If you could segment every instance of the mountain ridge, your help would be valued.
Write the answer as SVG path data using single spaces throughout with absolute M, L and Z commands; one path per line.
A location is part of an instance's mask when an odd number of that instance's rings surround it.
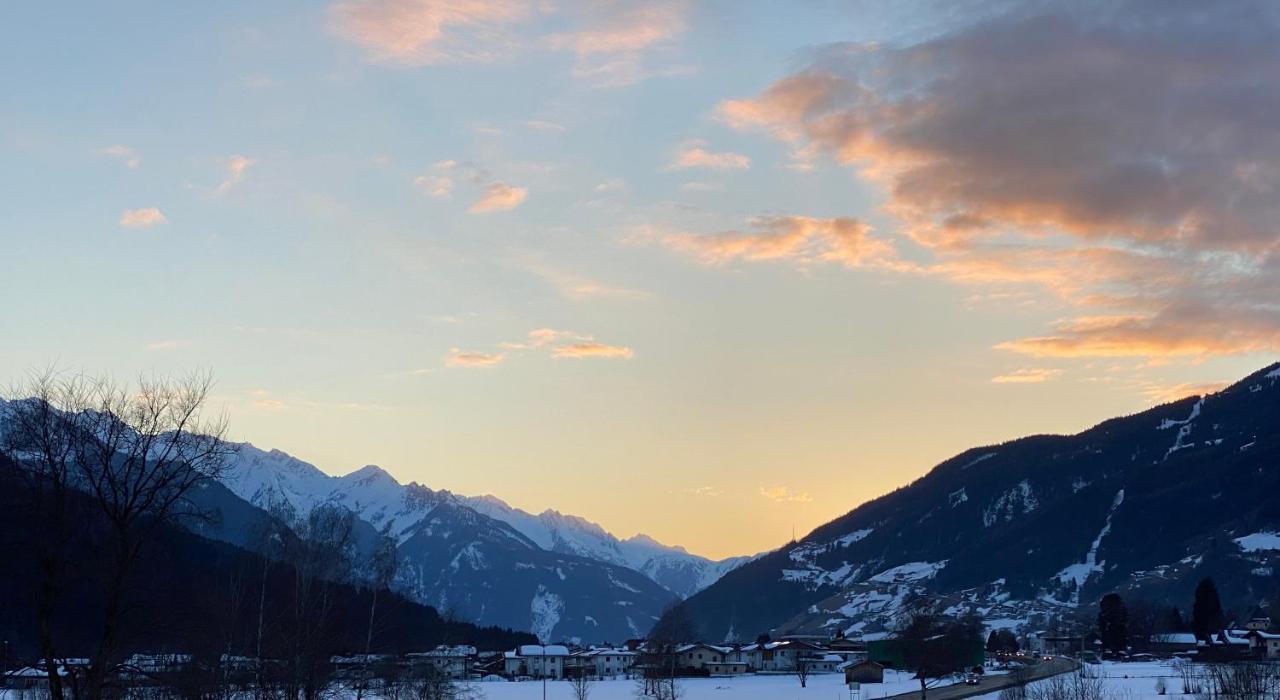
M 1280 551 L 1245 552 L 1230 538 L 1280 530 L 1280 507 L 1264 497 L 1280 489 L 1280 364 L 1273 364 L 1216 393 L 1179 400 L 1127 416 L 1110 418 L 1074 435 L 1037 435 L 964 450 L 903 487 L 863 504 L 813 530 L 803 538 L 736 569 L 681 604 L 710 639 L 751 638 L 763 631 L 879 635 L 908 606 L 930 600 L 940 612 L 971 610 L 1009 626 L 1036 626 L 1067 615 L 1105 589 L 1118 589 L 1171 604 L 1188 599 L 1194 576 L 1219 574 L 1225 598 L 1264 600 L 1280 591 L 1272 576 Z

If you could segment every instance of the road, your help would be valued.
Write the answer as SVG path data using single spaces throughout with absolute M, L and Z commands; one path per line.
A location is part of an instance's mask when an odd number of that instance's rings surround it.
M 930 688 L 927 692 L 927 700 L 960 700 L 999 691 L 1014 684 L 1007 675 L 984 675 L 978 685 L 966 685 L 962 683 L 953 685 Z M 1054 657 L 1050 660 L 1041 662 L 1029 667 L 1030 681 L 1039 680 L 1074 670 L 1079 666 L 1075 660 L 1064 657 Z M 919 689 L 911 692 L 890 696 L 882 700 L 917 700 L 920 696 Z

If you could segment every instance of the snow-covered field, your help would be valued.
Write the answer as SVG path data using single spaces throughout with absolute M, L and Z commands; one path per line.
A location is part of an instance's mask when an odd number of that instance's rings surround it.
M 1086 665 L 1086 672 L 1104 677 L 1106 692 L 1115 697 L 1125 700 L 1175 700 L 1184 697 L 1182 693 L 1181 678 L 1169 661 L 1154 661 L 1150 662 L 1117 663 L 1111 662 Z M 1159 695 L 1156 690 L 1157 678 L 1164 678 L 1167 688 L 1165 696 Z M 982 696 L 982 700 L 996 700 L 998 693 L 993 693 Z
M 789 675 L 747 675 L 718 678 L 693 678 L 680 680 L 683 700 L 850 700 L 850 693 L 843 680 L 843 673 L 811 675 L 805 688 L 801 688 L 796 677 Z M 472 685 L 479 697 L 491 700 L 540 700 L 542 696 L 541 681 L 477 683 Z M 909 673 L 886 671 L 884 684 L 862 684 L 860 700 L 875 700 L 905 692 L 917 691 L 919 686 Z M 590 700 L 636 700 L 636 682 L 629 680 L 596 681 L 591 687 Z M 547 681 L 547 700 L 573 700 L 573 695 L 569 683 L 562 681 Z

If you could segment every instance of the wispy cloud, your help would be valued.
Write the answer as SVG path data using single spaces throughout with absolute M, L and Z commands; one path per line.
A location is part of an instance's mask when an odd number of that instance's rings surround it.
M 521 262 L 520 266 L 552 285 L 563 297 L 576 301 L 609 300 L 628 300 L 633 301 L 649 299 L 652 295 L 645 291 L 612 284 L 555 268 L 536 259 L 526 259 Z
M 98 150 L 99 155 L 120 159 L 131 169 L 137 168 L 141 163 L 141 158 L 135 150 L 127 146 L 121 145 L 111 145 Z
M 571 50 L 576 56 L 575 75 L 598 86 L 611 87 L 631 84 L 645 79 L 654 74 L 671 72 L 672 67 L 656 68 L 646 63 L 646 52 L 668 43 L 686 30 L 689 3 L 685 0 L 652 0 L 642 3 L 608 1 L 580 4 L 577 11 L 579 27 L 572 31 L 550 35 L 546 44 L 554 49 Z
M 1171 385 L 1154 384 L 1145 389 L 1144 393 L 1148 399 L 1154 403 L 1168 403 L 1192 396 L 1201 396 L 1217 392 L 1229 386 L 1230 382 L 1223 381 L 1215 382 L 1193 383 L 1182 383 Z
M 483 213 L 513 209 L 521 204 L 527 198 L 528 192 L 526 187 L 513 186 L 503 182 L 497 181 L 485 185 L 482 196 L 468 208 L 471 213 Z
M 594 342 L 578 342 L 556 346 L 552 351 L 552 357 L 577 359 L 586 358 L 622 359 L 631 359 L 634 355 L 634 351 L 630 347 L 610 345 Z
M 168 339 L 164 340 L 153 341 L 146 344 L 145 349 L 149 351 L 169 351 L 181 348 L 189 344 L 187 341 L 181 340 Z
M 749 157 L 745 155 L 731 152 L 714 152 L 707 150 L 705 141 L 691 141 L 684 144 L 680 149 L 669 167 L 673 169 L 704 168 L 723 170 L 746 169 L 750 167 L 751 161 Z
M 761 496 L 772 501 L 780 503 L 792 502 L 803 503 L 810 502 L 813 500 L 807 492 L 795 492 L 784 486 L 781 485 L 761 486 L 759 492 Z
M 486 368 L 495 366 L 503 362 L 506 358 L 505 353 L 498 352 L 492 353 L 469 351 L 464 351 L 457 348 L 452 348 L 444 360 L 447 367 L 464 368 Z
M 531 3 L 524 0 L 353 0 L 335 3 L 329 10 L 330 27 L 335 34 L 362 47 L 370 62 L 413 66 L 457 62 L 487 61 L 511 51 L 514 40 L 507 34 L 508 26 L 529 16 L 532 10 Z
M 413 184 L 429 196 L 436 198 L 441 198 L 448 197 L 453 191 L 454 184 L 452 179 L 446 176 L 438 175 L 421 175 L 414 178 Z
M 250 167 L 258 161 L 242 155 L 232 155 L 223 160 L 226 173 L 224 178 L 215 189 L 215 195 L 224 195 L 243 179 Z
M 680 232 L 668 233 L 646 230 L 639 231 L 633 239 L 640 242 L 655 241 L 666 247 L 693 256 L 708 265 L 720 265 L 736 260 L 756 261 L 788 260 L 805 264 L 835 262 L 850 267 L 874 265 L 891 266 L 897 264 L 894 249 L 888 242 L 871 236 L 869 226 L 854 218 L 825 219 L 800 216 L 766 216 L 753 218 L 748 223 L 751 231 L 732 230 L 708 234 Z
M 1011 372 L 993 377 L 990 382 L 1002 384 L 1043 383 L 1059 376 L 1063 370 L 1048 368 L 1022 368 Z
M 154 207 L 125 210 L 118 222 L 121 227 L 130 228 L 145 228 L 167 223 L 167 218 L 159 209 Z

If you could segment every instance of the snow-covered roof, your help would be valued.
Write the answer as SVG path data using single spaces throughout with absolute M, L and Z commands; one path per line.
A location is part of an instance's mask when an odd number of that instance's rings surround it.
M 709 649 L 718 653 L 728 653 L 732 649 L 729 647 L 724 647 L 703 643 L 694 643 L 676 646 L 676 653 L 684 653 L 696 649 L 702 648 Z
M 1151 635 L 1151 641 L 1154 643 L 1177 644 L 1196 644 L 1197 640 L 1196 636 L 1192 633 L 1163 633 Z
M 568 656 L 570 653 L 568 647 L 561 645 L 522 645 L 519 649 L 519 655 L 527 657 L 532 656 Z
M 464 645 L 440 645 L 430 651 L 410 653 L 408 656 L 415 657 L 467 657 L 476 655 L 477 651 L 474 646 Z
M 626 649 L 610 648 L 595 648 L 582 651 L 576 655 L 583 656 L 601 656 L 605 655 L 612 656 L 635 656 L 635 652 Z

